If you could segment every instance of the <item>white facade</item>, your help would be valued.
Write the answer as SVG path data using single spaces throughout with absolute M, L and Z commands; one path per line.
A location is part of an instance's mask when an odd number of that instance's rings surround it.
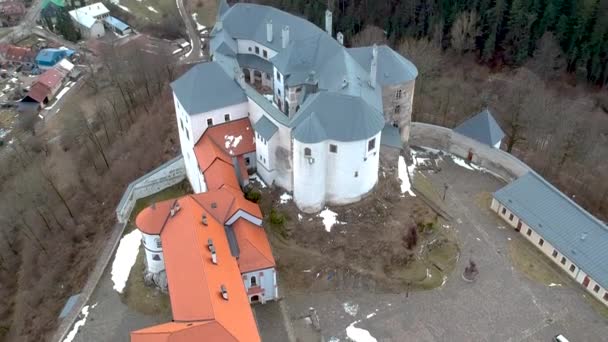
M 276 276 L 276 272 L 274 268 L 269 268 L 251 272 L 243 273 L 242 274 L 243 281 L 247 292 L 248 298 L 250 303 L 265 303 L 265 302 L 278 299 L 278 286 Z
M 165 270 L 164 260 L 160 235 L 155 235 L 147 234 L 142 232 L 142 242 L 145 250 L 147 271 L 150 273 L 155 274 Z
M 592 279 L 575 264 L 555 248 L 533 229 L 511 212 L 493 197 L 491 205 L 491 209 L 495 212 L 505 221 L 540 250 L 566 273 L 578 283 L 582 285 L 585 289 L 603 304 L 608 305 L 608 289 L 604 288 Z

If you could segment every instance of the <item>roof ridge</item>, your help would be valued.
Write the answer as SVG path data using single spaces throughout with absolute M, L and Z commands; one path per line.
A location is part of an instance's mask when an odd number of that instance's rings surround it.
M 245 238 L 246 242 L 254 248 L 267 262 L 271 263 L 276 264 L 276 262 L 273 263 L 272 261 L 267 258 L 265 254 L 260 251 L 256 246 L 256 245 L 251 242 L 249 238 Z M 240 271 L 240 268 L 239 269 Z

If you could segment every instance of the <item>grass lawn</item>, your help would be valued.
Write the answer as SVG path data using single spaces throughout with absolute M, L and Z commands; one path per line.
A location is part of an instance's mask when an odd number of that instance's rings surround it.
M 189 193 L 189 185 L 186 180 L 185 180 L 177 184 L 152 195 L 137 200 L 133 209 L 130 216 L 128 225 L 124 231 L 123 235 L 125 235 L 132 231 L 135 227 L 135 220 L 138 214 L 145 208 L 151 205 L 152 203 L 179 197 L 188 193 Z
M 200 24 L 210 28 L 215 24 L 215 20 L 217 12 L 217 0 L 185 0 L 190 2 L 191 13 L 196 13 L 197 15 L 198 21 Z
M 570 286 L 569 278 L 560 270 L 558 266 L 549 261 L 544 254 L 524 238 L 520 236 L 517 236 L 509 242 L 509 250 L 512 261 L 516 269 L 531 280 L 548 286 L 554 284 L 558 284 L 561 286 Z
M 171 307 L 169 295 L 155 288 L 147 287 L 144 282 L 144 271 L 145 267 L 144 256 L 144 249 L 142 245 L 137 257 L 136 262 L 131 271 L 124 291 L 122 297 L 123 302 L 130 308 L 138 312 L 148 315 L 158 315 L 166 318 L 170 321 L 171 313 Z
M 160 22 L 162 18 L 163 13 L 177 12 L 177 9 L 175 0 L 120 0 L 120 5 L 129 9 L 130 13 L 136 17 L 140 21 Z

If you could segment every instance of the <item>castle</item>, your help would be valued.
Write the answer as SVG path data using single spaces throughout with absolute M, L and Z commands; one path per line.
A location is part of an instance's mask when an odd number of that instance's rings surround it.
M 210 46 L 212 61 L 196 65 L 172 84 L 181 147 L 189 180 L 195 192 L 205 192 L 205 173 L 210 164 L 202 161 L 207 150 L 213 148 L 205 138 L 208 128 L 246 119 L 253 129 L 227 133 L 220 144 L 228 150 L 227 162 L 236 170 L 242 186 L 248 183 L 247 173 L 256 172 L 267 184 L 275 184 L 293 193 L 294 201 L 303 212 L 317 212 L 327 204 L 345 204 L 357 201 L 372 189 L 378 180 L 379 152 L 383 135 L 398 134 L 402 143 L 408 142 L 413 96 L 417 70 L 412 63 L 387 46 L 343 47 L 343 35 L 339 32 L 334 40 L 332 30 L 332 12 L 326 11 L 325 32 L 306 20 L 268 6 L 240 3 L 231 7 L 221 0 L 217 22 L 211 34 Z M 240 148 L 245 143 L 254 149 Z

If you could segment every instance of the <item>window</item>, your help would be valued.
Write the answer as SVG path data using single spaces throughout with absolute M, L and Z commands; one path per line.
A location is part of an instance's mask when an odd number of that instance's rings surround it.
M 248 157 L 246 157 L 245 160 L 246 165 L 250 165 L 250 158 Z
M 330 152 L 335 153 L 337 153 L 337 145 L 333 144 L 330 144 L 329 147 Z
M 355 171 L 354 176 L 356 179 L 358 176 L 358 171 Z
M 608 301 L 608 292 L 606 292 L 603 297 L 604 300 L 607 301 Z
M 395 98 L 398 99 L 400 99 L 402 96 L 402 90 L 400 89 L 398 89 L 395 94 Z
M 503 208 L 501 212 L 504 216 L 506 213 L 506 208 Z
M 252 47 L 248 47 L 248 51 L 251 52 L 252 52 Z
M 259 55 L 260 51 L 259 47 L 256 46 L 255 49 L 255 53 Z
M 375 147 L 375 138 L 368 141 L 368 151 L 370 151 L 374 149 Z
M 555 259 L 558 255 L 558 252 L 554 249 L 552 255 Z
M 566 258 L 564 257 L 562 257 L 560 263 L 563 265 L 567 264 L 566 263 Z
M 184 127 L 183 122 L 180 118 L 180 121 L 181 129 L 184 130 Z
M 224 116 L 225 122 L 231 121 L 230 120 L 230 114 L 225 114 Z
M 277 70 L 276 75 L 276 77 L 279 82 L 281 81 L 281 76 L 279 72 Z
M 401 110 L 401 106 L 400 105 L 396 105 L 394 109 L 394 113 L 397 114 L 399 114 Z
M 600 288 L 599 285 L 596 284 L 593 289 L 594 292 L 597 293 L 598 293 Z
M 571 265 L 569 269 L 571 271 L 569 272 L 574 272 L 576 268 L 575 265 Z
M 509 220 L 512 221 L 514 217 L 514 215 L 512 214 L 509 215 Z
M 157 249 L 158 248 L 162 248 L 162 244 L 161 240 L 157 238 L 158 239 L 155 239 Z
M 311 157 L 311 149 L 307 147 L 307 148 L 304 149 L 304 153 L 305 157 Z
M 250 279 L 251 286 L 254 287 L 252 286 L 257 286 L 257 280 L 255 276 L 252 276 Z
M 270 80 L 271 78 L 270 74 L 266 73 L 265 75 L 267 80 Z
M 277 89 L 278 95 L 281 96 L 281 90 L 279 89 Z
M 189 134 L 188 130 L 185 130 L 186 135 L 188 140 L 189 140 Z
M 152 259 L 156 261 L 160 261 L 161 260 L 159 255 L 158 254 L 154 254 L 152 258 Z
M 208 126 L 212 126 L 213 124 L 213 120 L 212 118 L 208 118 L 207 120 L 207 124 Z
M 526 233 L 528 235 L 526 236 L 531 236 L 532 231 L 530 230 L 532 229 L 528 229 Z
M 544 241 L 542 238 L 538 240 L 540 241 L 538 242 L 539 246 L 543 246 L 544 245 Z
M 263 50 L 263 56 L 264 58 L 268 58 L 268 55 L 267 50 Z
M 301 92 L 302 88 L 301 87 L 297 87 L 295 91 L 297 92 L 295 93 L 297 93 Z

